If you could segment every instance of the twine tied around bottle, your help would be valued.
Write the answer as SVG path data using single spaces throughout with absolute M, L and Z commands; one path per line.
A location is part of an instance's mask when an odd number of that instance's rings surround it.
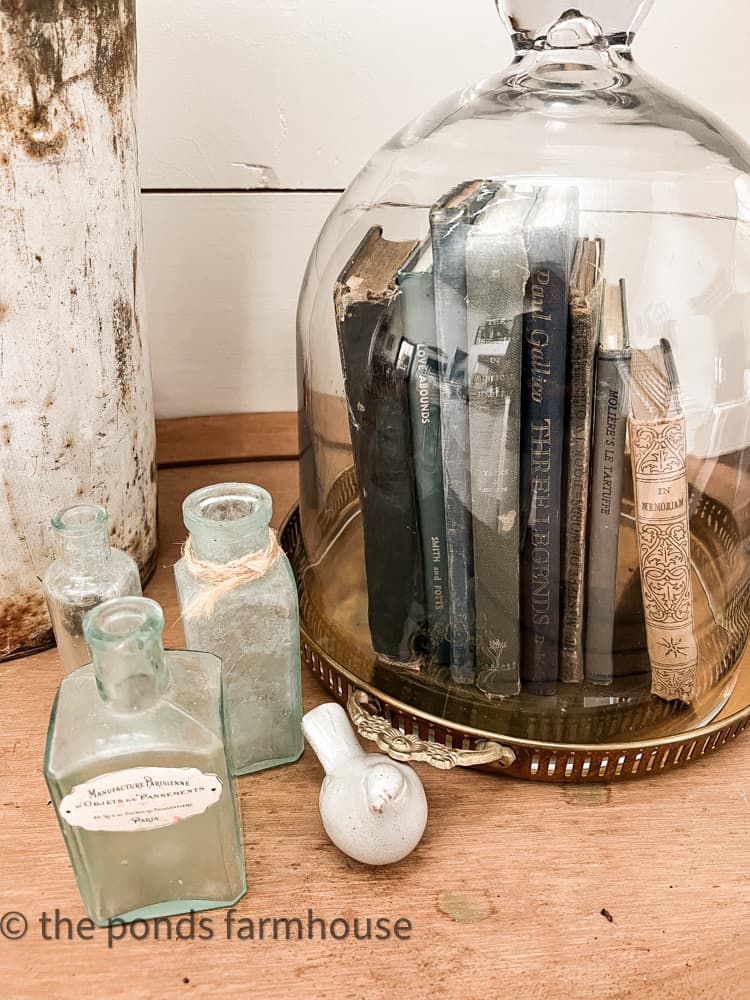
M 212 613 L 218 601 L 237 587 L 261 578 L 275 567 L 283 553 L 275 530 L 271 529 L 268 545 L 264 550 L 248 554 L 238 559 L 223 563 L 215 563 L 201 560 L 196 556 L 191 538 L 187 538 L 182 548 L 182 556 L 188 569 L 193 576 L 210 587 L 192 601 L 183 611 L 181 618 L 206 618 Z

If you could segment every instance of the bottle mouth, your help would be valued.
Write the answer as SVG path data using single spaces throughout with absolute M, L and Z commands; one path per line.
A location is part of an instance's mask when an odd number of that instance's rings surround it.
M 137 640 L 161 634 L 164 626 L 164 614 L 159 604 L 151 599 L 142 597 L 112 598 L 89 611 L 85 616 L 83 625 L 85 638 L 91 648 L 110 648 L 129 640 Z
M 186 527 L 207 527 L 231 530 L 235 528 L 241 529 L 262 519 L 265 524 L 269 524 L 272 513 L 272 498 L 266 490 L 255 485 L 238 483 L 225 483 L 202 488 L 189 495 L 183 503 L 183 516 Z
M 76 504 L 56 513 L 50 522 L 54 530 L 67 536 L 74 536 L 79 537 L 95 533 L 101 529 L 107 523 L 108 517 L 106 510 L 100 505 L 90 504 Z

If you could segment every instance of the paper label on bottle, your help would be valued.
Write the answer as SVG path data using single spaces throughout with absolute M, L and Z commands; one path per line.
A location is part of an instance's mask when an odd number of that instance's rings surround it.
M 222 781 L 214 774 L 206 774 L 195 768 L 171 768 L 154 766 L 130 768 L 100 775 L 76 786 L 62 799 L 58 814 L 70 825 L 93 831 L 129 832 L 166 827 L 203 813 L 220 799 L 223 788 Z

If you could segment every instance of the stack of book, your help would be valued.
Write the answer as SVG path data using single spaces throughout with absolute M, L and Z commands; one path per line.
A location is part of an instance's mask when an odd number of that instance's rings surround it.
M 389 242 L 378 227 L 370 230 L 344 269 L 335 288 L 337 327 L 363 518 L 370 632 L 374 650 L 385 660 L 417 667 L 427 659 L 449 669 L 454 683 L 474 686 L 489 697 L 555 693 L 559 684 L 612 684 L 618 551 L 627 427 L 631 419 L 631 436 L 649 424 L 679 422 L 677 382 L 666 341 L 650 351 L 632 352 L 629 344 L 624 283 L 604 281 L 604 240 L 579 236 L 579 197 L 575 187 L 521 187 L 478 179 L 456 187 L 430 209 L 430 233 L 410 242 Z M 690 662 L 678 657 L 684 680 L 670 686 L 661 655 L 653 690 L 662 697 L 689 700 L 694 647 L 683 615 L 680 626 Z M 652 667 L 656 661 L 656 618 L 665 610 L 643 591 Z M 654 520 L 652 489 L 643 508 L 636 511 L 641 548 Z M 645 385 L 632 386 L 635 371 L 644 373 Z M 684 542 L 689 582 L 689 530 Z M 631 414 L 631 396 L 644 405 Z

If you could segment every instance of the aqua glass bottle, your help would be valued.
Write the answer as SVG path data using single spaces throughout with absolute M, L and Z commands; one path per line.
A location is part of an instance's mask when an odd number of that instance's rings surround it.
M 126 553 L 110 546 L 107 513 L 103 507 L 92 504 L 78 504 L 56 513 L 51 522 L 57 559 L 49 567 L 43 579 L 43 588 L 62 664 L 67 674 L 90 661 L 90 654 L 83 635 L 83 618 L 87 611 L 106 600 L 123 596 L 140 596 L 141 584 L 137 563 Z
M 187 550 L 174 569 L 187 647 L 213 652 L 223 660 L 225 700 L 234 773 L 243 774 L 297 760 L 303 751 L 301 724 L 301 673 L 298 602 L 293 575 L 286 556 L 280 551 L 269 526 L 272 514 L 272 498 L 262 487 L 232 483 L 205 487 L 187 497 L 183 505 L 184 522 L 189 534 Z M 248 574 L 247 567 L 258 564 L 258 572 Z
M 237 901 L 246 890 L 241 834 L 224 736 L 220 661 L 210 654 L 162 649 L 163 614 L 158 604 L 141 596 L 107 601 L 88 613 L 83 623 L 94 661 L 63 678 L 52 710 L 44 763 L 45 775 L 87 913 L 100 926 L 114 919 L 129 921 L 229 905 Z

